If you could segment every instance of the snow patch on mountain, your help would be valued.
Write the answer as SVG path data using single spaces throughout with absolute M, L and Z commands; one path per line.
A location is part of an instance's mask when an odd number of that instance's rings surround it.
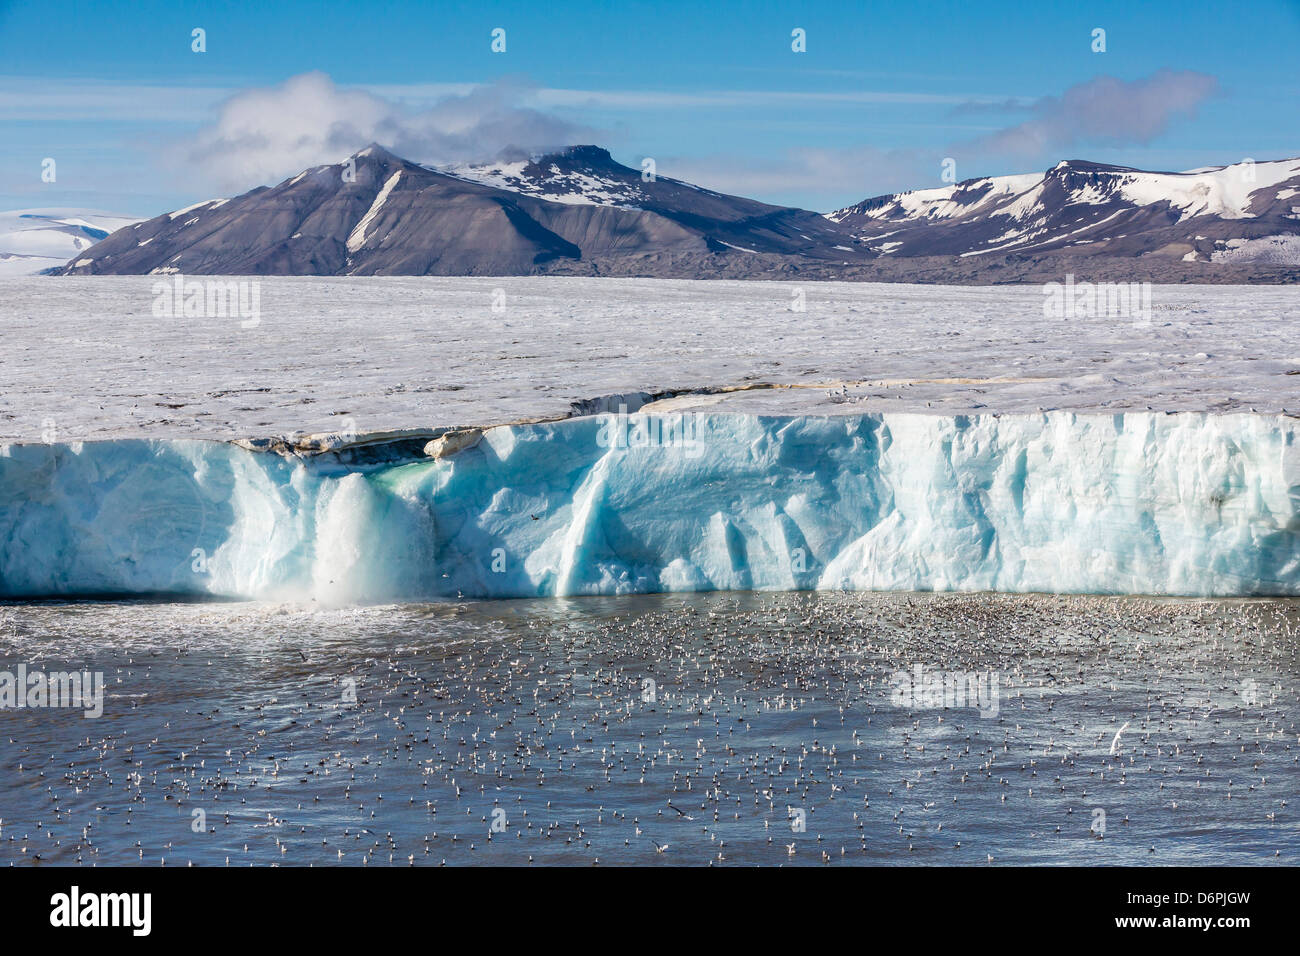
M 174 220 L 190 212 L 208 207 L 217 208 L 227 200 L 215 198 L 195 203 L 172 212 L 168 214 L 169 219 Z
M 1224 218 L 1248 218 L 1252 195 L 1300 175 L 1300 160 L 1291 160 L 1236 164 L 1177 173 L 1147 172 L 1119 167 L 1098 167 L 1086 164 L 1097 181 L 1090 181 L 1068 194 L 1065 205 L 1100 205 L 1118 197 L 1138 207 L 1166 201 L 1180 213 L 1179 220 L 1209 213 Z M 1043 208 L 1045 188 L 1053 173 L 1058 175 L 1073 170 L 1071 162 L 1062 162 L 1047 174 L 1024 174 L 971 180 L 947 186 L 906 192 L 889 197 L 881 197 L 826 214 L 834 222 L 844 222 L 854 215 L 890 221 L 929 219 L 936 220 L 986 214 L 1021 219 Z M 1275 198 L 1289 198 L 1296 190 L 1282 190 Z
M 1241 163 L 1203 171 L 1179 173 L 1153 173 L 1131 172 L 1120 176 L 1120 193 L 1126 199 L 1138 205 L 1147 205 L 1164 201 L 1180 211 L 1179 221 L 1208 213 L 1224 219 L 1254 218 L 1248 210 L 1255 192 L 1269 189 L 1300 174 L 1300 159 L 1277 162 Z
M 893 197 L 891 201 L 868 214 L 881 219 L 923 219 L 938 220 L 967 215 L 978 210 L 987 211 L 1009 197 L 1020 196 L 1042 182 L 1043 174 L 1026 174 L 1009 176 L 984 178 L 950 186 L 904 192 Z M 839 223 L 859 207 L 849 207 L 827 214 L 827 219 Z
M 595 170 L 565 167 L 550 156 L 534 160 L 493 163 L 461 163 L 431 168 L 438 172 L 463 180 L 523 194 L 547 201 L 569 204 L 607 205 L 638 209 L 646 197 L 637 182 L 613 175 L 603 175 Z
M 349 252 L 357 252 L 365 243 L 367 230 L 387 201 L 389 196 L 401 177 L 402 170 L 398 169 L 386 181 L 366 213 L 357 224 L 346 240 L 346 246 Z
M 1235 238 L 1257 238 L 1290 231 L 1298 217 L 1281 204 L 1300 192 L 1300 158 L 1209 167 L 1181 173 L 1153 172 L 1076 160 L 1061 162 L 1045 173 L 975 179 L 942 187 L 873 198 L 828 214 L 827 218 L 868 242 L 879 239 L 882 226 L 898 233 L 892 253 L 905 256 L 955 255 L 962 258 L 990 253 L 1041 254 L 1089 244 L 1108 256 L 1160 255 L 1208 261 L 1208 250 L 1199 243 Z M 1190 229 L 1179 224 L 1195 222 Z
M 1233 239 L 1225 241 L 1225 248 L 1214 250 L 1211 254 L 1211 262 L 1246 262 L 1300 265 L 1300 235 L 1280 235 L 1250 239 Z

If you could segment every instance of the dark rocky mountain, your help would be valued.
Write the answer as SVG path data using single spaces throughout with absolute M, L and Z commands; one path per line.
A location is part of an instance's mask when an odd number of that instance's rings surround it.
M 468 164 L 440 168 L 443 172 L 472 181 L 551 202 L 568 205 L 602 205 L 654 213 L 706 238 L 709 250 L 794 255 L 843 263 L 845 259 L 862 259 L 867 253 L 846 237 L 845 231 L 819 214 L 805 210 L 774 206 L 749 199 L 722 194 L 688 183 L 635 170 L 617 163 L 606 149 L 594 146 L 574 146 L 558 153 L 504 163 Z
M 605 150 L 579 146 L 527 164 L 518 189 L 494 185 L 492 166 L 477 179 L 471 166 L 447 172 L 411 163 L 373 144 L 341 164 L 312 168 L 274 187 L 260 187 L 233 199 L 208 201 L 119 230 L 70 263 L 67 274 L 132 274 L 182 272 L 187 274 L 506 275 L 545 272 L 564 262 L 598 270 L 601 260 L 645 258 L 652 264 L 665 255 L 695 257 L 771 255 L 829 261 L 866 260 L 840 228 L 816 213 L 722 195 L 670 180 L 642 183 L 640 172 L 616 164 Z
M 905 281 L 976 283 L 1041 281 L 1071 272 L 1081 278 L 1195 282 L 1300 281 L 1300 160 L 1248 163 L 1177 173 L 1157 173 L 1079 161 L 1062 162 L 1045 173 L 987 178 L 870 199 L 827 215 L 727 195 L 623 166 L 597 146 L 577 146 L 545 156 L 436 168 L 415 164 L 372 144 L 343 163 L 312 168 L 273 187 L 260 187 L 233 199 L 211 200 L 120 229 L 70 261 L 63 274 L 531 275 L 545 274 Z

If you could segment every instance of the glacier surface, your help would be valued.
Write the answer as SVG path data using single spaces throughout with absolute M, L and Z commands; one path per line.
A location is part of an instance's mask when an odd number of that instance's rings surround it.
M 215 441 L 148 439 L 0 446 L 0 597 L 103 594 L 200 595 L 345 604 L 455 597 L 507 597 L 728 589 L 884 589 L 1209 595 L 1300 594 L 1300 468 L 1294 418 L 1277 415 L 1129 412 L 933 416 L 905 412 L 828 416 L 602 414 L 545 423 L 497 425 L 449 456 L 350 465 L 343 454 L 300 459 Z
M 641 391 L 656 393 L 771 383 L 776 390 L 736 393 L 719 409 L 704 395 L 695 406 L 750 414 L 817 415 L 910 412 L 950 415 L 998 413 L 1188 411 L 1277 413 L 1300 410 L 1300 337 L 1296 286 L 1154 286 L 1152 323 L 1139 329 L 1128 317 L 1050 318 L 1041 287 L 1009 285 L 966 287 L 827 282 L 703 281 L 599 278 L 275 277 L 260 279 L 260 324 L 247 329 L 240 319 L 187 319 L 152 315 L 154 276 L 0 279 L 0 443 L 138 438 L 238 439 L 305 433 L 386 431 L 413 427 L 486 426 L 528 419 L 567 417 L 573 404 L 604 395 Z M 803 312 L 791 312 L 796 292 L 803 295 Z M 842 386 L 853 401 L 835 401 Z

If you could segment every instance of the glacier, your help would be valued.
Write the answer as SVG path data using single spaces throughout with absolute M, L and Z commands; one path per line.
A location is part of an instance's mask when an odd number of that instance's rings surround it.
M 769 416 L 728 413 L 598 415 L 483 428 L 436 458 L 414 453 L 374 461 L 342 452 L 303 457 L 199 439 L 131 439 L 0 446 L 0 596 L 10 599 L 100 595 L 160 595 L 354 604 L 464 597 L 494 598 L 730 589 L 840 589 L 1108 593 L 1207 596 L 1300 594 L 1300 464 L 1294 418 L 1285 415 L 1134 412 L 1107 414 L 1052 411 L 1036 414 L 938 415 L 898 412 L 827 416 Z

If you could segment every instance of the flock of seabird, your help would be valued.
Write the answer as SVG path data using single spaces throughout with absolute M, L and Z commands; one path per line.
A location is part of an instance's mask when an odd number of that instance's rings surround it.
M 0 636 L 5 660 L 79 647 L 76 665 L 101 668 L 111 691 L 100 720 L 55 710 L 0 713 L 5 773 L 0 809 L 0 862 L 174 865 L 676 864 L 1300 862 L 1300 833 L 1287 802 L 1300 782 L 1296 606 L 1288 602 L 1224 602 L 994 595 L 716 594 L 369 609 L 326 625 L 326 612 L 229 616 L 219 607 L 190 609 L 165 640 L 119 644 L 83 634 L 88 614 L 55 606 L 7 608 L 21 632 Z M 896 675 L 918 665 L 942 674 L 997 674 L 998 710 L 891 701 Z M 102 605 L 96 615 L 147 622 L 158 607 Z

